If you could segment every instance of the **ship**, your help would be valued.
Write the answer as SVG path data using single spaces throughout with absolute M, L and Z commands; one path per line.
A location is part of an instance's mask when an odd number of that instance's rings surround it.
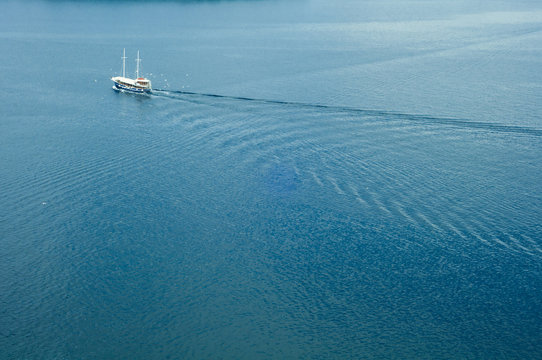
M 152 86 L 150 80 L 144 77 L 139 77 L 139 71 L 141 59 L 139 55 L 139 49 L 137 53 L 136 64 L 136 79 L 127 78 L 125 73 L 126 63 L 125 49 L 123 49 L 122 64 L 122 76 L 112 77 L 111 79 L 114 83 L 113 89 L 117 91 L 129 92 L 133 93 L 146 94 L 150 94 L 152 90 Z

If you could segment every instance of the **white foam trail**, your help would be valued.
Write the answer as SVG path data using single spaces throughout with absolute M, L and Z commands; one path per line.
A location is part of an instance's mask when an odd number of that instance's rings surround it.
M 508 249 L 510 249 L 510 245 L 505 243 L 506 242 L 501 241 L 498 237 L 494 236 L 493 237 L 493 241 L 502 246 Z
M 423 220 L 430 226 L 436 230 L 440 232 L 442 232 L 442 229 L 437 225 L 430 221 L 424 214 L 420 213 L 416 213 L 416 216 L 420 217 Z
M 532 250 L 528 248 L 521 244 L 521 242 L 517 238 L 512 235 L 508 234 L 505 234 L 508 236 L 515 246 L 527 253 L 533 255 Z
M 452 230 L 455 233 L 459 236 L 464 239 L 467 239 L 467 237 L 458 229 L 453 225 L 451 223 L 447 223 L 446 226 Z
M 315 172 L 311 171 L 310 172 L 314 179 L 317 184 L 321 187 L 325 186 L 324 185 L 317 175 L 316 174 Z
M 542 253 L 542 248 L 540 248 L 536 242 L 530 237 L 526 235 L 522 235 L 523 238 L 532 245 L 533 250 L 537 251 Z
M 339 193 L 341 195 L 345 195 L 345 193 L 338 185 L 335 179 L 328 176 L 327 179 L 331 182 L 335 189 L 337 193 Z
M 391 216 L 392 214 L 390 210 L 386 208 L 382 202 L 376 198 L 375 193 L 373 193 L 371 194 L 374 202 L 380 210 L 384 211 L 385 213 Z
M 349 184 L 349 188 L 350 188 L 356 200 L 362 204 L 362 205 L 367 206 L 368 206 L 368 203 L 363 199 L 362 198 L 359 194 L 356 188 L 351 184 Z

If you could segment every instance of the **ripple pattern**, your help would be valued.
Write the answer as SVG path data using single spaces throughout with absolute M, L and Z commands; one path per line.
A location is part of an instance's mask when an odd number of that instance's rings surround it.
M 19 155 L 22 166 L 0 178 L 2 207 L 0 222 L 4 232 L 2 277 L 7 280 L 0 287 L 7 326 L 0 331 L 14 358 L 27 356 L 22 339 L 33 331 L 48 357 L 68 357 L 78 349 L 91 349 L 96 358 L 137 353 L 140 358 L 160 358 L 162 354 L 191 358 L 212 358 L 218 349 L 226 358 L 291 357 L 298 358 L 354 358 L 363 353 L 369 358 L 428 357 L 468 357 L 475 353 L 521 359 L 540 348 L 536 321 L 528 323 L 541 299 L 537 295 L 542 254 L 540 219 L 540 153 L 542 133 L 536 129 L 477 123 L 461 120 L 175 91 L 159 91 L 145 100 L 116 93 L 108 116 L 88 126 L 58 122 L 35 129 L 50 135 L 61 150 L 40 144 Z M 50 336 L 69 339 L 71 343 L 59 349 L 47 345 Z M 98 346 L 107 336 L 119 339 L 122 347 Z M 34 265 L 34 271 L 18 283 L 18 274 Z M 59 327 L 35 327 L 35 323 L 59 323 Z M 20 309 L 5 299 L 21 297 Z M 501 300 L 506 295 L 516 300 Z

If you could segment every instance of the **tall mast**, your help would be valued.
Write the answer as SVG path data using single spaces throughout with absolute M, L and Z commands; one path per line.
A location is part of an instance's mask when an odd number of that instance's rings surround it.
M 136 79 L 139 78 L 139 67 L 141 59 L 140 59 L 139 55 L 139 51 L 138 49 L 136 63 L 137 64 L 136 69 Z
M 125 77 L 125 58 L 126 60 L 125 53 L 125 47 L 123 50 L 123 58 L 122 56 L 123 63 L 122 76 Z

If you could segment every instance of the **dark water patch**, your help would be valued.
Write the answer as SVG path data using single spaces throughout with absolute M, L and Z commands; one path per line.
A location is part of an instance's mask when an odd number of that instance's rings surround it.
M 288 164 L 273 164 L 264 174 L 264 182 L 269 192 L 274 195 L 283 196 L 287 195 L 293 192 L 297 189 L 299 181 L 295 169 L 291 166 L 286 165 Z

